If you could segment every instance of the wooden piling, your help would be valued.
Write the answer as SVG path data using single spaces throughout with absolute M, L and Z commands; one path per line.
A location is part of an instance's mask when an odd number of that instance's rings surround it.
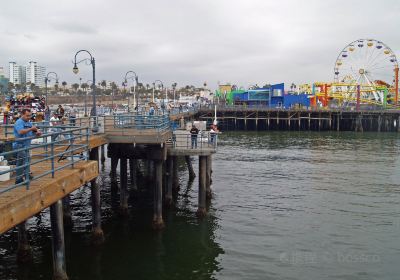
M 101 163 L 104 164 L 106 159 L 105 158 L 105 145 L 101 145 Z
M 198 208 L 197 213 L 196 213 L 198 217 L 202 217 L 206 216 L 206 188 L 207 182 L 206 184 L 207 179 L 206 175 L 207 163 L 207 157 L 205 156 L 199 156 L 199 181 L 198 202 Z
M 173 179 L 173 191 L 177 192 L 178 191 L 180 187 L 179 183 L 178 166 L 178 157 L 176 156 L 172 156 L 173 164 L 173 175 L 172 173 Z
M 52 245 L 53 267 L 53 280 L 67 280 L 68 278 L 66 272 L 65 246 L 64 239 L 63 213 L 62 205 L 62 202 L 63 201 L 59 200 L 50 206 L 50 214 L 52 233 Z
M 128 199 L 127 180 L 127 158 L 120 158 L 120 213 L 124 216 L 128 214 Z
M 104 243 L 104 234 L 101 225 L 101 206 L 100 187 L 97 183 L 97 178 L 90 181 L 91 187 L 91 195 L 92 217 L 92 242 L 97 245 Z M 99 158 L 98 147 L 97 147 L 90 150 L 89 157 L 90 160 L 97 160 L 98 163 Z
M 69 229 L 72 228 L 73 225 L 72 216 L 70 202 L 70 195 L 68 194 L 62 199 L 63 209 L 63 219 L 64 227 Z
M 164 225 L 162 214 L 162 182 L 163 170 L 162 172 L 163 161 L 161 160 L 156 160 L 154 166 L 155 170 L 155 174 L 154 195 L 154 205 L 153 224 L 153 228 L 156 229 L 161 229 L 165 226 Z
M 210 154 L 208 157 L 207 155 L 206 170 L 206 197 L 207 199 L 211 199 L 212 198 L 211 183 L 211 167 L 212 157 Z
M 17 226 L 18 232 L 18 239 L 17 258 L 17 262 L 20 263 L 26 263 L 32 261 L 32 249 L 29 243 L 28 236 L 28 234 L 26 226 L 26 221 Z
M 167 177 L 167 186 L 165 196 L 165 203 L 167 206 L 171 206 L 173 203 L 173 163 L 174 165 L 173 159 L 170 155 L 167 159 L 167 165 L 166 163 L 167 169 L 166 175 Z
M 132 188 L 136 190 L 137 188 L 137 184 L 136 180 L 137 176 L 136 171 L 137 173 L 137 160 L 133 158 L 130 158 L 129 161 L 130 172 L 130 176 L 131 184 Z
M 192 163 L 190 156 L 185 156 L 185 160 L 188 168 L 189 176 L 189 180 L 192 181 L 194 180 L 196 176 Z
M 116 173 L 117 168 L 119 159 L 117 159 L 119 158 L 115 156 L 117 155 L 112 155 L 111 158 L 111 171 L 110 173 L 111 177 L 111 181 L 114 182 L 117 180 Z

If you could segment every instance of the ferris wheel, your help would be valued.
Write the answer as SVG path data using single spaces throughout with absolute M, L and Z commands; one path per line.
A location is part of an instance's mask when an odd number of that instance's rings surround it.
M 347 45 L 339 54 L 336 60 L 334 70 L 334 80 L 336 84 L 343 84 L 347 87 L 337 87 L 337 91 L 341 91 L 346 90 L 353 93 L 355 92 L 354 87 L 361 86 L 362 98 L 378 102 L 383 102 L 384 96 L 379 88 L 385 87 L 396 92 L 396 100 L 397 102 L 398 82 L 398 76 L 399 66 L 396 56 L 389 46 L 380 41 L 372 39 L 359 39 Z

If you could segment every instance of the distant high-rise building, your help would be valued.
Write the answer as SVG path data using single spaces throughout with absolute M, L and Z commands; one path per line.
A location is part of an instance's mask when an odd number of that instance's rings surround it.
M 35 84 L 36 86 L 43 87 L 45 86 L 45 82 L 46 68 L 37 64 L 37 62 L 32 61 L 31 60 L 26 68 L 26 82 Z
M 24 66 L 19 65 L 15 62 L 9 62 L 9 79 L 11 83 L 16 84 L 25 84 L 26 82 L 26 67 Z
M 15 62 L 9 62 L 9 79 L 11 83 L 16 84 L 22 85 L 23 84 L 32 83 L 40 87 L 44 87 L 45 85 L 44 81 L 45 79 L 46 68 L 37 64 L 38 62 L 30 61 L 27 66 L 19 65 Z

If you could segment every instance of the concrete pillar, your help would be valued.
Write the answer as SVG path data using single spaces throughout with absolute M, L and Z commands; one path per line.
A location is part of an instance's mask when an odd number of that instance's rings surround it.
M 92 241 L 95 245 L 102 244 L 104 241 L 104 234 L 101 225 L 101 206 L 100 187 L 96 179 L 95 179 L 91 181 L 91 190 L 92 212 Z
M 196 213 L 198 217 L 204 217 L 206 214 L 206 187 L 207 183 L 206 182 L 207 178 L 206 177 L 207 161 L 207 157 L 205 156 L 199 156 L 199 183 L 198 204 L 198 208 L 197 213 Z
M 165 203 L 167 206 L 171 206 L 173 202 L 173 163 L 173 159 L 170 155 L 167 159 L 167 174 L 166 172 L 167 180 L 167 185 L 165 197 Z
M 67 280 L 68 278 L 66 272 L 65 246 L 64 241 L 63 213 L 62 205 L 62 202 L 63 201 L 59 200 L 50 206 L 50 214 L 52 233 L 52 245 L 53 267 L 53 279 L 58 280 Z
M 172 177 L 173 175 L 173 190 L 177 192 L 177 190 L 178 192 L 180 187 L 179 184 L 178 167 L 178 158 L 177 156 L 173 156 L 172 158 L 173 162 L 173 172 Z
M 69 229 L 73 226 L 71 209 L 70 204 L 70 196 L 69 194 L 62 199 L 63 209 L 63 219 L 64 227 Z
M 121 158 L 120 161 L 120 211 L 122 215 L 127 215 L 128 213 L 128 199 L 127 180 L 127 158 Z
M 185 156 L 185 160 L 188 168 L 189 176 L 189 180 L 192 181 L 194 180 L 196 176 L 192 163 L 190 156 Z
M 23 222 L 17 226 L 18 232 L 18 239 L 17 258 L 17 262 L 22 263 L 24 263 L 32 261 L 32 249 L 29 243 L 28 237 L 28 233 L 26 227 L 26 222 L 27 221 Z
M 153 228 L 156 229 L 161 229 L 165 226 L 164 225 L 162 214 L 162 178 L 163 174 L 162 169 L 163 164 L 162 160 L 156 160 L 154 166 L 155 170 L 155 174 L 154 195 L 154 201 Z
M 136 180 L 137 174 L 136 175 L 137 165 L 137 160 L 132 158 L 130 158 L 129 161 L 130 173 L 130 177 L 132 188 L 136 190 L 137 188 Z
M 212 198 L 211 183 L 211 167 L 212 157 L 210 154 L 208 157 L 207 155 L 206 170 L 206 197 L 207 199 L 211 199 Z
M 104 166 L 105 160 L 105 145 L 101 145 L 101 162 Z

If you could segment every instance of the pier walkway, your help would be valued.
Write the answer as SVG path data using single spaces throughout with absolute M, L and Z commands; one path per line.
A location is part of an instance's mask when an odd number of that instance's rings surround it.
M 108 116 L 81 118 L 65 122 L 61 125 L 51 126 L 48 122 L 36 123 L 43 133 L 40 137 L 32 137 L 30 146 L 14 149 L 12 144 L 21 141 L 14 139 L 12 125 L 0 125 L 0 235 L 17 226 L 18 230 L 18 257 L 26 255 L 30 249 L 25 221 L 49 207 L 52 231 L 54 279 L 67 279 L 65 267 L 64 222 L 68 221 L 68 214 L 71 224 L 70 193 L 90 183 L 93 221 L 92 234 L 94 244 L 100 244 L 105 240 L 101 225 L 101 206 L 100 188 L 96 180 L 99 174 L 99 165 L 105 161 L 105 145 L 107 145 L 107 155 L 111 160 L 111 180 L 116 181 L 116 169 L 119 162 L 120 170 L 120 213 L 128 215 L 128 169 L 131 178 L 130 183 L 135 186 L 137 180 L 136 171 L 141 160 L 143 166 L 147 166 L 146 174 L 153 181 L 154 203 L 154 214 L 152 224 L 155 229 L 164 228 L 163 213 L 163 204 L 168 205 L 173 204 L 173 195 L 179 188 L 178 165 L 178 157 L 185 157 L 192 181 L 195 175 L 191 162 L 190 156 L 199 156 L 199 193 L 197 214 L 200 218 L 206 215 L 207 199 L 211 199 L 211 155 L 217 151 L 217 136 L 204 132 L 194 139 L 186 130 L 173 130 L 172 122 L 184 118 L 193 118 L 196 112 L 192 111 L 173 115 L 154 115 L 128 114 Z

